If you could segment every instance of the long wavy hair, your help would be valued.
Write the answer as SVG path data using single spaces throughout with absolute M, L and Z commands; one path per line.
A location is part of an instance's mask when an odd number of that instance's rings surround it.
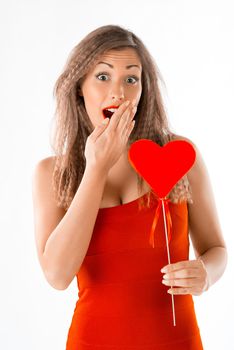
M 94 128 L 86 111 L 83 98 L 78 94 L 81 84 L 89 71 L 103 54 L 110 50 L 121 50 L 125 48 L 133 48 L 139 56 L 142 66 L 142 91 L 135 118 L 135 125 L 129 137 L 127 147 L 137 140 L 142 139 L 149 139 L 162 146 L 172 140 L 177 139 L 177 135 L 170 131 L 159 87 L 160 82 L 165 85 L 161 74 L 157 66 L 143 42 L 132 32 L 117 25 L 106 25 L 96 29 L 91 32 L 73 48 L 68 58 L 62 73 L 57 80 L 54 87 L 53 95 L 56 99 L 56 106 L 51 143 L 52 148 L 55 154 L 52 181 L 57 205 L 67 210 L 71 203 L 82 179 L 86 164 L 86 160 L 84 155 L 86 140 Z M 185 174 L 171 190 L 168 197 L 173 203 L 185 201 L 192 203 L 191 189 L 187 176 Z M 141 197 L 140 207 L 149 206 L 150 194 L 155 192 L 151 191 L 145 196 Z M 137 173 L 138 191 L 140 197 L 143 186 L 144 179 Z

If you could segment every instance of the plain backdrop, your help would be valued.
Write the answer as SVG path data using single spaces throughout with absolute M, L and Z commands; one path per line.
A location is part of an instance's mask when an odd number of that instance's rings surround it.
M 234 350 L 233 331 L 233 283 L 234 261 L 232 252 L 234 247 L 233 220 L 233 152 L 234 148 L 233 133 L 234 108 L 233 104 L 234 70 L 233 63 L 234 9 L 232 1 L 197 0 L 193 1 L 171 0 L 117 1 L 27 0 L 0 0 L 0 91 L 1 105 L 0 144 L 1 154 L 0 191 L 1 214 L 0 221 L 1 236 L 0 255 L 1 276 L 0 323 L 0 348 L 6 350 L 14 349 L 35 350 L 65 349 L 66 339 L 78 293 L 76 280 L 64 291 L 53 289 L 45 280 L 37 258 L 35 245 L 31 185 L 33 170 L 38 161 L 52 155 L 49 138 L 50 129 L 55 107 L 52 91 L 56 80 L 61 73 L 67 58 L 73 47 L 88 33 L 100 26 L 108 24 L 117 24 L 131 30 L 142 39 L 158 65 L 166 84 L 162 91 L 171 129 L 175 132 L 191 139 L 201 152 L 210 176 L 220 220 L 229 255 L 228 265 L 222 278 L 205 293 L 193 297 L 199 326 L 205 350 Z M 190 258 L 195 258 L 191 245 Z

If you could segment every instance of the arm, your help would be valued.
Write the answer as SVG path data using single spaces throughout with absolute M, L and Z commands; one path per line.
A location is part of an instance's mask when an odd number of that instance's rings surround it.
M 192 144 L 196 152 L 196 159 L 194 164 L 187 174 L 191 186 L 193 203 L 188 203 L 189 231 L 195 254 L 196 260 L 181 261 L 170 265 L 165 266 L 162 272 L 166 272 L 163 283 L 169 286 L 178 286 L 184 288 L 173 288 L 173 294 L 190 294 L 199 295 L 217 281 L 223 274 L 227 264 L 227 251 L 225 242 L 223 238 L 211 185 L 210 182 L 208 172 L 198 149 L 190 140 L 184 137 L 177 137 Z
M 47 281 L 56 289 L 66 289 L 73 279 L 79 270 L 88 249 L 99 208 L 106 180 L 107 174 L 91 167 L 86 168 L 81 182 L 70 206 L 67 211 L 57 207 L 52 195 L 51 185 L 52 171 L 51 160 L 47 158 L 39 163 L 35 170 L 33 181 L 33 196 L 35 223 L 35 233 L 39 260 Z
M 188 173 L 188 179 L 192 188 L 193 204 L 188 204 L 189 214 L 189 219 L 190 235 L 193 245 L 196 258 L 200 259 L 204 262 L 208 277 L 209 286 L 213 285 L 223 274 L 227 264 L 227 251 L 219 221 L 213 193 L 207 169 L 198 148 L 193 144 L 192 144 L 196 151 L 196 163 Z

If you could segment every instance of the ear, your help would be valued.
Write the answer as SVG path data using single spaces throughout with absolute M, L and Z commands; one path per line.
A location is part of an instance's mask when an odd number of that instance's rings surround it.
M 80 87 L 78 87 L 77 90 L 77 92 L 79 96 L 83 96 L 83 95 L 82 91 Z

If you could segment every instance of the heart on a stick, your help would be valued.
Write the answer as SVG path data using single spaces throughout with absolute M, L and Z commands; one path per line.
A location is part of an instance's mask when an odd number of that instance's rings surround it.
M 182 140 L 174 140 L 169 142 L 162 147 L 151 140 L 145 139 L 141 139 L 134 142 L 130 147 L 128 153 L 128 158 L 130 163 L 137 173 L 138 172 L 151 187 L 160 199 L 166 197 L 174 186 L 188 171 L 192 166 L 196 158 L 196 153 L 194 147 L 189 142 Z
M 169 245 L 170 241 L 172 224 L 170 212 L 166 197 L 174 186 L 188 171 L 192 166 L 196 158 L 196 153 L 192 145 L 186 141 L 182 140 L 174 140 L 169 142 L 162 147 L 151 140 L 145 139 L 140 139 L 131 145 L 128 152 L 128 158 L 130 163 L 137 173 L 139 173 L 150 186 L 160 199 L 157 206 L 150 234 L 150 243 L 154 248 L 154 233 L 159 217 L 159 211 L 162 206 L 164 217 L 163 215 L 165 234 L 165 240 L 167 249 L 168 263 L 171 265 Z M 173 325 L 176 326 L 174 299 L 174 295 L 171 293 L 173 317 Z M 156 240 L 159 241 L 159 236 Z

